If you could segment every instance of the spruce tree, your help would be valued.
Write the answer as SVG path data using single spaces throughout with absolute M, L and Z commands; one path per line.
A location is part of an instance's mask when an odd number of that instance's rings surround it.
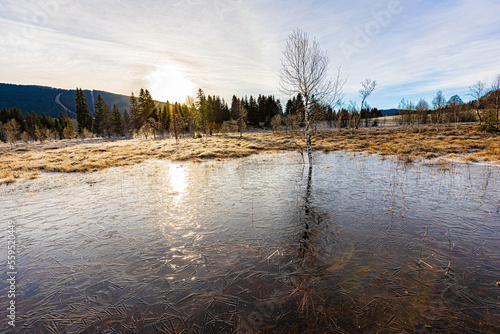
M 89 131 L 92 129 L 92 117 L 90 114 L 88 106 L 83 92 L 81 88 L 76 88 L 76 100 L 75 98 L 76 106 L 76 111 L 78 126 L 78 132 L 81 134 L 85 128 Z
M 139 102 L 139 106 L 141 122 L 143 125 L 151 116 L 157 122 L 156 107 L 155 103 L 147 89 L 141 89 L 140 91 Z
M 173 107 L 171 108 L 170 123 L 170 133 L 173 133 L 177 142 L 179 135 L 180 116 L 181 118 L 180 112 L 180 108 L 178 104 L 179 103 L 175 103 Z
M 130 115 L 131 129 L 134 130 L 139 130 L 142 125 L 141 117 L 139 107 L 137 100 L 136 96 L 135 98 L 133 91 L 130 97 Z
M 201 87 L 198 91 L 197 97 L 196 106 L 198 110 L 198 125 L 200 130 L 206 133 L 208 123 L 207 118 L 208 120 L 208 105 L 206 97 Z
M 125 108 L 123 115 L 123 132 L 125 136 L 129 136 L 130 135 L 131 127 L 131 119 L 129 114 L 127 110 Z
M 110 125 L 110 114 L 108 105 L 104 101 L 100 94 L 96 98 L 95 108 L 96 112 L 94 116 L 94 124 L 93 129 L 96 134 L 100 136 L 105 135 L 109 135 Z
M 165 105 L 164 104 L 161 112 L 159 115 L 159 121 L 162 129 L 164 129 L 168 130 L 169 126 L 170 118 L 170 103 L 167 101 Z
M 231 117 L 237 122 L 238 130 L 240 133 L 240 137 L 242 137 L 242 133 L 246 130 L 246 127 L 248 119 L 248 113 L 246 108 L 244 105 L 243 101 L 241 101 L 233 95 L 231 110 Z
M 120 112 L 118 107 L 114 104 L 113 103 L 112 113 L 111 115 L 112 131 L 114 135 L 122 136 L 124 132 L 123 130 L 124 128 L 124 122 L 123 117 Z

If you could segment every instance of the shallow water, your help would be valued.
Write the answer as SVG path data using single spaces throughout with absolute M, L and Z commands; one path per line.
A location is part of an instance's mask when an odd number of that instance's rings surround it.
M 315 155 L 315 168 L 310 172 L 298 154 L 266 154 L 235 160 L 180 164 L 154 160 L 134 167 L 114 168 L 93 174 L 48 174 L 37 180 L 0 187 L 0 208 L 5 227 L 9 219 L 15 220 L 19 253 L 17 257 L 16 331 L 35 333 L 153 332 L 168 333 L 326 332 L 341 333 L 364 332 L 500 332 L 500 264 L 500 167 L 484 165 L 456 165 L 450 170 L 420 164 L 402 165 L 376 156 L 331 153 Z M 7 295 L 6 274 L 2 272 L 0 287 L 2 296 Z M 7 329 L 6 307 L 1 306 L 0 325 Z M 1 243 L 7 245 L 7 234 L 1 233 Z M 6 252 L 1 252 L 0 258 L 5 264 Z

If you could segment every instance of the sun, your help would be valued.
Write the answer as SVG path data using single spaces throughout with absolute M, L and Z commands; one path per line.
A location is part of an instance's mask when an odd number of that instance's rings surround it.
M 186 73 L 187 72 L 182 66 L 174 64 L 161 64 L 156 66 L 155 70 L 145 77 L 148 82 L 149 90 L 154 100 L 165 102 L 168 101 L 172 103 L 177 102 L 181 103 L 185 101 L 187 96 L 193 95 L 196 91 L 196 87 L 195 83 L 191 81 Z

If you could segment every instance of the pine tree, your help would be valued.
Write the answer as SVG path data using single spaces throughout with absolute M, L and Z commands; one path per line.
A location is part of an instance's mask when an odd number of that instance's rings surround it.
M 54 130 L 55 128 L 55 122 L 53 118 L 46 116 L 48 115 L 43 114 L 40 120 L 41 121 L 41 125 L 49 130 Z
M 110 135 L 110 114 L 108 105 L 105 103 L 100 94 L 96 98 L 95 108 L 96 112 L 94 116 L 94 123 L 93 130 L 96 134 L 100 136 L 105 135 Z
M 36 125 L 38 120 L 38 116 L 36 115 L 34 111 L 30 112 L 32 113 L 27 113 L 25 118 L 26 122 L 26 131 L 30 137 L 30 138 L 35 139 L 35 133 Z
M 231 115 L 233 119 L 237 122 L 239 133 L 240 131 L 240 137 L 242 137 L 242 133 L 246 130 L 246 128 L 248 117 L 248 113 L 245 106 L 244 106 L 243 102 L 236 98 L 236 96 L 233 96 L 231 111 Z
M 170 133 L 173 133 L 177 142 L 178 139 L 180 130 L 180 126 L 182 117 L 180 113 L 181 109 L 178 103 L 175 103 L 173 107 L 172 109 L 171 107 L 170 124 Z
M 78 126 L 78 131 L 81 135 L 83 131 L 86 128 L 89 132 L 92 128 L 92 117 L 90 114 L 88 106 L 83 92 L 81 88 L 76 88 L 76 100 L 75 98 L 76 106 L 76 111 Z
M 160 125 L 163 130 L 167 130 L 169 129 L 170 113 L 170 104 L 167 100 L 166 104 L 164 104 L 161 112 L 159 115 L 159 119 Z
M 234 95 L 233 94 L 231 105 L 231 118 L 234 120 L 238 119 L 237 118 L 237 111 L 238 105 L 240 102 L 238 98 Z
M 140 112 L 141 124 L 144 124 L 150 117 L 157 121 L 156 108 L 155 102 L 154 101 L 148 90 L 146 88 L 145 90 L 141 88 L 139 98 L 139 110 Z
M 136 96 L 135 98 L 133 91 L 130 97 L 130 117 L 131 129 L 134 130 L 138 130 L 142 127 L 142 123 L 141 118 L 139 107 L 137 100 Z
M 253 96 L 250 96 L 248 103 L 245 107 L 248 113 L 248 121 L 249 123 L 254 125 L 258 125 L 259 121 L 259 108 L 258 104 L 256 100 Z
M 65 114 L 61 113 L 60 112 L 59 117 L 56 121 L 56 130 L 59 136 L 59 138 L 63 139 L 66 138 L 70 138 L 70 137 L 66 136 L 64 132 L 66 132 L 64 130 L 70 126 L 74 133 L 74 131 L 70 118 Z M 70 131 L 68 130 L 67 135 Z M 72 139 L 75 136 L 71 137 Z
M 113 105 L 111 117 L 112 129 L 112 133 L 115 135 L 122 136 L 124 133 L 124 122 L 123 117 L 120 112 L 118 107 L 114 103 Z
M 125 136 L 129 136 L 130 135 L 131 127 L 131 118 L 127 110 L 124 110 L 123 117 L 123 132 Z
M 198 123 L 199 129 L 205 133 L 206 133 L 208 121 L 207 122 L 208 114 L 208 106 L 206 97 L 201 87 L 198 91 L 196 105 L 198 112 Z
M 290 101 L 289 99 L 286 105 L 286 115 L 298 115 L 299 117 L 299 121 L 303 123 L 304 117 L 304 107 L 305 109 L 303 98 L 301 93 L 298 93 L 296 97 L 294 96 Z

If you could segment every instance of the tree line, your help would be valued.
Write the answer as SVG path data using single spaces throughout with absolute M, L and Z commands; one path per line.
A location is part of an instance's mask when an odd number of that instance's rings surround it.
M 152 137 L 156 138 L 171 135 L 176 138 L 189 134 L 196 136 L 203 134 L 211 135 L 215 133 L 242 130 L 247 124 L 255 126 L 269 126 L 273 116 L 282 113 L 280 101 L 271 96 L 236 98 L 234 95 L 231 107 L 219 96 L 205 94 L 202 89 L 199 89 L 196 98 L 188 97 L 185 103 L 156 102 L 147 89 L 141 89 L 138 98 L 132 93 L 130 97 L 130 111 L 124 110 L 123 117 L 118 108 L 113 104 L 112 112 L 99 95 L 95 104 L 95 114 L 91 115 L 82 90 L 77 88 L 76 99 L 76 111 L 79 134 L 92 133 L 99 136 L 131 136 Z
M 67 114 L 61 113 L 58 118 L 53 118 L 45 115 L 39 116 L 34 112 L 23 114 L 19 108 L 12 108 L 8 109 L 3 108 L 0 112 L 0 139 L 6 142 L 14 142 L 20 139 L 26 142 L 37 140 L 42 141 L 69 138 L 74 138 L 76 134 L 75 130 L 76 120 L 69 118 Z
M 493 81 L 489 89 L 487 89 L 486 83 L 482 81 L 478 81 L 468 89 L 473 100 L 465 104 L 459 95 L 454 95 L 447 100 L 442 91 L 438 91 L 433 98 L 431 107 L 427 101 L 421 98 L 417 104 L 402 99 L 397 109 L 398 121 L 400 125 L 435 124 L 470 122 L 479 122 L 479 131 L 498 132 L 500 128 L 500 74 L 498 74 Z
M 423 125 L 428 124 L 440 124 L 466 122 L 473 122 L 477 120 L 472 110 L 470 102 L 467 104 L 463 102 L 459 95 L 454 95 L 447 101 L 442 91 L 438 91 L 434 97 L 432 103 L 432 108 L 430 105 L 425 99 L 420 99 L 418 103 L 416 103 L 402 99 L 397 109 L 398 122 L 402 125 L 414 125 L 419 124 Z
M 378 125 L 376 118 L 382 117 L 381 111 L 377 108 L 372 108 L 364 102 L 364 108 L 360 110 L 356 107 L 356 104 L 353 100 L 348 108 L 341 106 L 338 110 L 334 110 L 330 105 L 323 104 L 316 100 L 312 100 L 309 116 L 312 128 L 317 128 L 318 124 L 321 123 L 330 128 L 355 128 L 363 125 L 367 127 Z M 271 125 L 274 130 L 289 130 L 293 132 L 305 126 L 305 107 L 304 100 L 301 93 L 299 93 L 287 101 L 284 114 L 274 120 Z
M 275 131 L 288 130 L 293 132 L 306 127 L 305 112 L 306 108 L 303 96 L 300 92 L 288 100 L 283 111 L 281 102 L 273 96 L 239 97 L 233 96 L 230 107 L 222 97 L 213 95 L 207 95 L 199 88 L 196 98 L 188 97 L 185 103 L 156 102 L 147 89 L 140 89 L 139 96 L 131 94 L 129 108 L 122 111 L 115 104 L 110 108 L 99 94 L 91 111 L 82 89 L 77 88 L 75 96 L 76 120 L 71 118 L 65 113 L 61 113 L 57 119 L 45 115 L 39 116 L 32 112 L 23 115 L 19 108 L 1 109 L 0 114 L 0 140 L 7 142 L 40 140 L 70 139 L 79 136 L 85 138 L 96 136 L 107 137 L 127 137 L 138 136 L 146 138 L 163 138 L 167 136 L 179 137 L 189 135 L 197 137 L 216 133 L 239 132 L 241 136 L 249 127 L 271 128 Z M 488 88 L 485 82 L 479 81 L 470 87 L 470 94 L 473 100 L 465 104 L 458 94 L 446 99 L 442 91 L 438 91 L 432 101 L 432 106 L 423 99 L 416 103 L 402 99 L 396 113 L 398 125 L 437 124 L 467 122 L 479 122 L 480 131 L 498 132 L 500 127 L 499 121 L 500 99 L 500 73 Z M 352 128 L 376 126 L 383 120 L 381 112 L 376 108 L 371 108 L 365 100 L 375 90 L 376 82 L 366 78 L 360 91 L 361 105 L 359 109 L 355 101 L 350 101 L 347 108 L 340 102 L 338 111 L 311 96 L 309 103 L 308 120 L 312 131 L 322 122 L 331 128 Z
M 110 108 L 101 95 L 97 95 L 92 111 L 82 89 L 77 87 L 75 95 L 75 109 L 76 119 L 71 119 L 66 113 L 61 113 L 59 118 L 52 118 L 45 115 L 37 116 L 34 112 L 28 113 L 24 116 L 20 109 L 14 108 L 2 110 L 0 120 L 0 139 L 7 142 L 40 140 L 69 139 L 77 137 L 88 138 L 96 136 L 103 137 L 128 137 L 137 136 L 147 138 L 162 138 L 170 134 L 176 138 L 187 135 L 200 136 L 204 134 L 211 135 L 215 133 L 227 132 L 246 131 L 247 125 L 269 127 L 274 116 L 283 114 L 280 101 L 273 96 L 266 96 L 262 95 L 238 98 L 233 97 L 231 109 L 222 97 L 213 95 L 207 95 L 199 88 L 196 98 L 188 97 L 184 103 L 156 102 L 147 89 L 141 89 L 137 98 L 133 92 L 130 96 L 129 110 L 120 110 L 115 103 Z M 233 100 L 239 101 L 237 106 Z

